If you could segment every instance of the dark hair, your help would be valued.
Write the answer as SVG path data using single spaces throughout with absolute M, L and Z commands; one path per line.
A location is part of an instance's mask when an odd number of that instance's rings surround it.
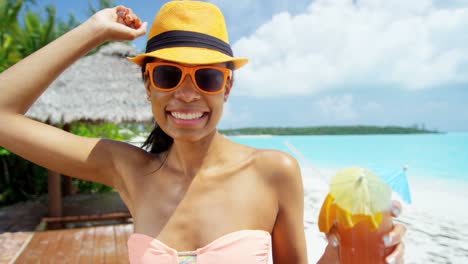
M 148 137 L 145 141 L 141 147 L 142 148 L 147 150 L 151 153 L 155 154 L 164 152 L 168 150 L 172 145 L 174 140 L 162 130 L 155 121 L 154 127 Z M 142 65 L 142 77 L 145 78 L 144 73 L 146 67 L 146 63 L 152 60 L 152 58 L 146 57 Z M 234 66 L 233 62 L 227 62 L 225 66 L 233 71 L 232 77 L 234 77 Z
M 173 138 L 172 138 L 168 135 L 155 123 L 154 127 L 153 129 L 144 143 L 143 142 L 142 148 L 149 150 L 149 152 L 154 154 L 161 153 L 168 150 L 173 143 Z

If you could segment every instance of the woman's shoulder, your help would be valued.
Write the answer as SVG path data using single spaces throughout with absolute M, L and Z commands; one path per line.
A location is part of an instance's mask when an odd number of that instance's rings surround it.
M 141 148 L 125 142 L 106 140 L 107 144 L 112 145 L 112 153 L 114 162 L 116 165 L 116 170 L 122 180 L 120 183 L 122 188 L 123 187 L 127 186 L 133 182 L 143 180 L 144 176 L 150 174 L 159 168 L 168 154 L 165 152 L 157 154 L 152 154 Z
M 289 199 L 292 193 L 302 194 L 303 183 L 302 181 L 301 170 L 299 164 L 295 158 L 289 154 L 278 150 L 262 149 L 258 149 L 255 153 L 254 163 L 258 173 L 263 179 L 266 185 L 270 186 L 278 198 L 278 202 Z
M 261 176 L 267 183 L 271 183 L 276 185 L 280 185 L 285 182 L 298 182 L 301 178 L 300 167 L 296 159 L 291 155 L 283 151 L 272 149 L 265 149 L 255 148 L 242 144 L 231 142 L 232 144 L 227 148 L 233 160 L 235 160 L 237 164 L 244 164 L 241 166 L 256 170 L 257 175 Z
M 273 149 L 255 149 L 254 154 L 257 161 L 260 165 L 285 167 L 286 168 L 290 166 L 295 166 L 293 165 L 298 164 L 296 159 L 294 157 L 287 153 L 279 150 Z
M 294 157 L 287 153 L 282 151 L 271 149 L 257 149 L 254 153 L 254 157 L 253 161 L 254 165 L 266 178 L 268 180 L 274 183 L 280 183 L 291 180 L 291 179 L 300 177 L 300 167 L 297 161 Z
M 243 157 L 242 160 L 248 160 L 253 166 L 261 171 L 266 172 L 287 172 L 288 170 L 292 172 L 299 168 L 298 162 L 294 157 L 287 153 L 279 150 L 273 149 L 265 149 L 255 148 L 239 143 L 231 142 L 233 147 L 229 148 L 232 153 L 236 153 L 236 156 Z
M 166 152 L 161 153 L 157 154 L 153 154 L 140 147 L 134 145 L 126 142 L 104 139 L 102 144 L 107 144 L 111 149 L 114 156 L 119 164 L 127 165 L 131 167 L 138 168 L 142 168 L 143 165 L 151 163 L 156 163 L 160 162 L 161 158 L 160 157 L 166 155 Z

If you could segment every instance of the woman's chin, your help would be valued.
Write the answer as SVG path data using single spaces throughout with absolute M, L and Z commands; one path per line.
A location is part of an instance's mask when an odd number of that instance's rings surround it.
M 185 143 L 194 142 L 198 142 L 202 140 L 211 138 L 215 135 L 216 131 L 216 129 L 214 129 L 210 131 L 204 130 L 206 129 L 198 130 L 185 130 L 177 129 L 177 131 L 170 131 L 173 132 L 169 134 L 174 140 L 176 142 L 187 142 Z

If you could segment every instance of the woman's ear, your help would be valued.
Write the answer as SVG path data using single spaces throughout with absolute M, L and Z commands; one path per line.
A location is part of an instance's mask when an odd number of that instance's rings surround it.
M 224 94 L 224 101 L 226 102 L 229 96 L 231 90 L 233 86 L 234 81 L 233 78 L 231 78 L 226 81 L 226 82 Z

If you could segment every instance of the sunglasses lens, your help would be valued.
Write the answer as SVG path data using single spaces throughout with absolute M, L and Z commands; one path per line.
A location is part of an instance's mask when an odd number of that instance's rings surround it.
M 197 85 L 203 90 L 207 92 L 214 92 L 218 91 L 223 88 L 224 76 L 223 72 L 220 71 L 215 69 L 211 69 L 205 68 L 207 69 L 200 69 L 195 72 L 195 77 Z
M 178 68 L 173 66 L 161 65 L 163 66 L 158 66 L 154 68 L 153 73 L 153 79 L 154 83 L 158 88 L 165 89 L 170 89 L 176 87 L 177 85 L 180 81 L 182 76 L 182 71 Z

